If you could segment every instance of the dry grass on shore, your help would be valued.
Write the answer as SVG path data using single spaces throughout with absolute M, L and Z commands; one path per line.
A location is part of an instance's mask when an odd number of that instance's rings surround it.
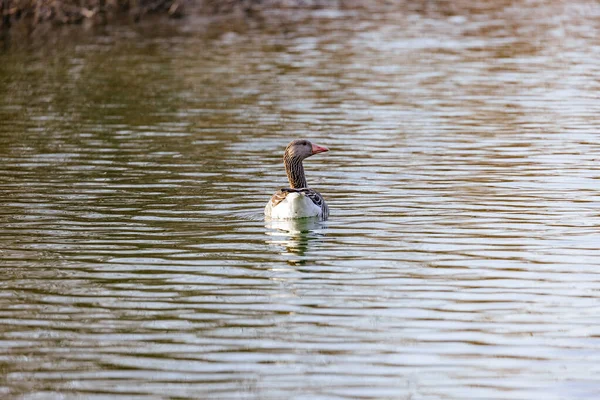
M 46 22 L 57 24 L 74 24 L 81 23 L 86 20 L 90 20 L 96 23 L 105 23 L 113 17 L 120 15 L 129 15 L 136 19 L 147 13 L 158 12 L 163 12 L 173 17 L 181 17 L 184 0 L 0 0 L 0 28 L 7 29 L 19 20 L 35 25 Z
M 206 15 L 220 15 L 238 12 L 246 14 L 267 9 L 271 9 L 328 7 L 342 4 L 349 0 L 0 0 L 0 33 L 19 23 L 23 23 L 27 26 L 34 28 L 41 24 L 50 25 L 60 25 L 85 23 L 102 24 L 124 17 L 137 21 L 144 15 L 153 13 L 164 14 L 174 18 L 179 18 L 190 12 L 195 12 Z

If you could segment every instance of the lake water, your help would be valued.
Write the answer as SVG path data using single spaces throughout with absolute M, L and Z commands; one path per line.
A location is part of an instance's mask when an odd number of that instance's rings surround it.
M 53 46 L 11 44 L 0 55 L 0 397 L 20 399 L 591 399 L 600 399 L 600 6 L 593 1 L 554 2 L 401 2 L 385 5 L 274 12 L 214 21 L 199 17 L 90 31 L 81 26 L 56 35 Z M 281 160 L 284 147 L 293 138 L 307 138 L 332 150 L 306 160 L 308 182 L 325 196 L 332 212 L 329 221 L 264 222 L 263 207 L 275 190 L 287 184 Z

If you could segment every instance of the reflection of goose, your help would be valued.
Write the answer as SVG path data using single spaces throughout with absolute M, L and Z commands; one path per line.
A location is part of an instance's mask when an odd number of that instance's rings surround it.
M 299 256 L 304 256 L 311 242 L 317 243 L 325 236 L 323 232 L 326 228 L 325 222 L 320 221 L 316 218 L 303 218 L 301 219 L 279 220 L 269 220 L 265 223 L 268 229 L 267 233 L 271 238 L 267 243 L 285 247 L 285 251 L 283 254 Z M 289 259 L 288 263 L 296 265 L 303 264 L 303 260 L 295 260 Z
M 291 188 L 283 188 L 274 194 L 268 203 L 265 208 L 265 215 L 270 218 L 280 220 L 311 217 L 318 217 L 323 220 L 327 219 L 329 212 L 327 205 L 321 194 L 312 189 L 308 188 L 302 162 L 306 158 L 319 153 L 329 151 L 326 147 L 318 146 L 306 140 L 294 140 L 286 148 L 284 154 L 284 162 L 285 168 L 289 182 Z

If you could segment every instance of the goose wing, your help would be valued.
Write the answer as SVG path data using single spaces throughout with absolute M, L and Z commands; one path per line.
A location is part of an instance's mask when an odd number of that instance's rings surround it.
M 275 207 L 285 199 L 289 192 L 290 191 L 288 191 L 284 189 L 281 189 L 275 193 L 271 198 L 270 203 L 272 207 Z

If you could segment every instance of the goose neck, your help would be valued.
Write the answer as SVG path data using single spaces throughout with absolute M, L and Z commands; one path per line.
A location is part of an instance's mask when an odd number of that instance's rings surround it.
M 291 188 L 306 188 L 307 184 L 304 170 L 303 166 L 302 159 L 296 157 L 292 157 L 285 153 L 284 158 L 284 163 L 289 183 Z

